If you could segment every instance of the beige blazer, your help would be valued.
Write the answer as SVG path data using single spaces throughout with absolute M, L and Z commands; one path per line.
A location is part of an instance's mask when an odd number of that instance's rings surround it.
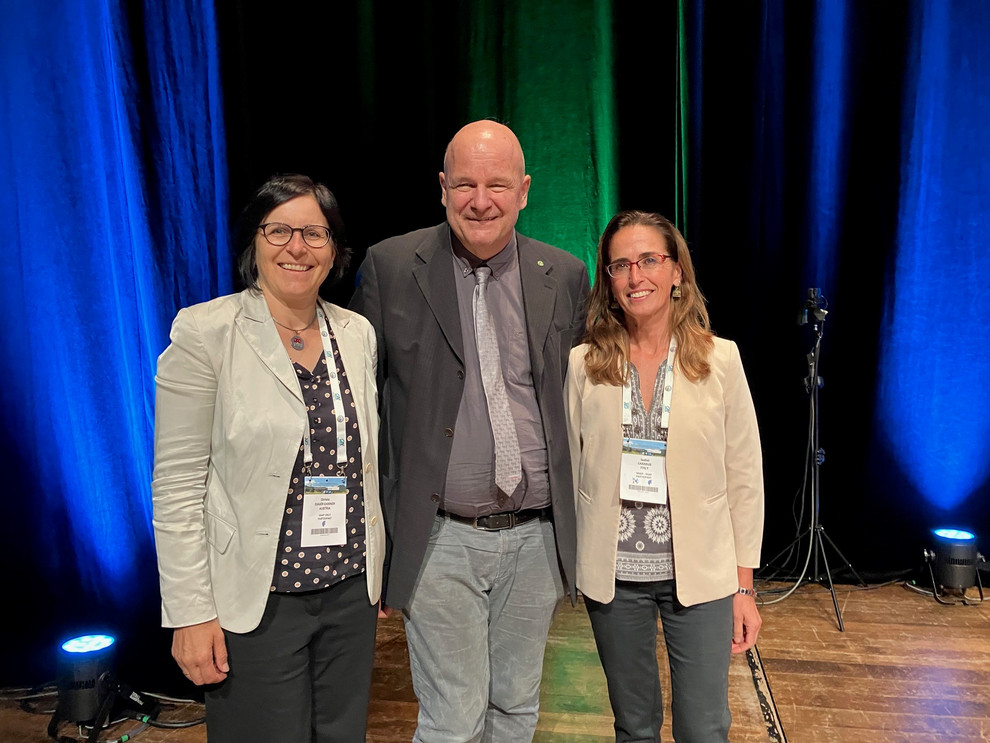
M 248 290 L 181 310 L 172 325 L 170 346 L 159 356 L 156 380 L 155 462 L 152 486 L 155 532 L 162 598 L 163 626 L 177 628 L 218 618 L 222 627 L 241 634 L 258 627 L 269 594 L 289 480 L 307 422 L 307 413 L 296 375 L 260 291 Z M 323 304 L 349 378 L 357 412 L 364 467 L 368 598 L 373 603 L 379 600 L 384 549 L 384 531 L 378 492 L 378 432 L 375 334 L 370 324 L 357 314 L 328 303 Z
M 716 337 L 709 378 L 695 383 L 688 381 L 675 363 L 668 436 L 667 473 L 677 600 L 688 606 L 725 597 L 738 589 L 737 566 L 758 568 L 762 541 L 764 500 L 761 447 L 755 412 L 736 344 Z M 620 513 L 619 482 L 621 454 L 621 387 L 595 384 L 588 379 L 584 359 L 588 345 L 580 345 L 571 351 L 567 383 L 569 443 L 574 474 L 577 521 L 577 588 L 587 596 L 604 604 L 613 600 Z

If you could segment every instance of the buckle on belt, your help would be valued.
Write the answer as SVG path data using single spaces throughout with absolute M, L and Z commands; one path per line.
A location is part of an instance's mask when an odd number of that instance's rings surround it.
M 474 520 L 474 528 L 487 531 L 497 531 L 512 528 L 516 525 L 516 514 L 513 512 L 505 512 L 479 517 Z

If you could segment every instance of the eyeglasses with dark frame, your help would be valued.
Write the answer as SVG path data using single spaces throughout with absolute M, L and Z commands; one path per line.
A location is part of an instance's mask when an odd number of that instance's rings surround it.
M 294 228 L 286 224 L 277 222 L 261 224 L 258 228 L 270 244 L 280 247 L 287 245 L 291 240 L 294 233 L 299 232 L 307 245 L 311 248 L 317 249 L 325 247 L 331 241 L 331 234 L 330 229 L 322 225 L 308 225 L 298 228 Z
M 618 278 L 628 276 L 631 271 L 631 267 L 636 264 L 643 273 L 651 273 L 658 270 L 667 260 L 673 260 L 672 256 L 665 254 L 650 254 L 636 261 L 622 260 L 614 261 L 606 266 L 606 271 L 611 278 Z

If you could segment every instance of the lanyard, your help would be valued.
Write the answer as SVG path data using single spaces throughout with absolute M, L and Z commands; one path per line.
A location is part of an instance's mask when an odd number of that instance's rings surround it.
M 332 394 L 335 424 L 336 450 L 336 463 L 341 466 L 347 463 L 346 438 L 346 427 L 344 409 L 336 363 L 334 361 L 332 344 L 330 340 L 327 322 L 322 307 L 318 306 L 317 311 L 321 335 Z M 313 459 L 310 439 L 308 413 L 307 415 L 306 432 L 304 436 L 304 462 L 307 467 L 311 464 Z
M 676 349 L 676 339 L 672 336 L 670 340 L 664 382 L 661 401 L 661 428 L 669 428 L 669 416 L 672 393 L 673 372 L 673 366 Z M 631 375 L 627 375 L 627 380 L 623 386 L 622 411 L 622 426 L 632 425 L 632 404 Z

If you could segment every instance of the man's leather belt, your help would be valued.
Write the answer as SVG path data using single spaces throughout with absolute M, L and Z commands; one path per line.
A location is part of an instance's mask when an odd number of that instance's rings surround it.
M 478 530 L 495 531 L 509 529 L 535 519 L 542 518 L 550 519 L 551 513 L 550 507 L 536 509 L 527 509 L 515 512 L 496 513 L 478 517 L 467 517 L 442 510 L 438 511 L 439 515 L 447 516 L 452 520 L 471 525 Z

